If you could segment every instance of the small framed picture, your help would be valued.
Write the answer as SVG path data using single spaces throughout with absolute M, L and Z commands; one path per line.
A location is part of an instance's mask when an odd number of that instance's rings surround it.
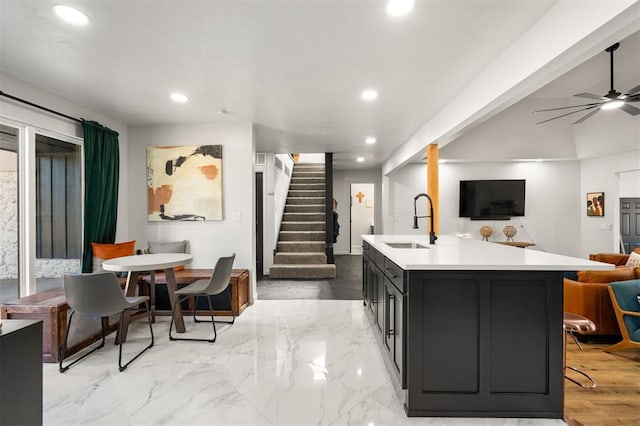
M 604 216 L 604 192 L 591 192 L 587 194 L 587 216 Z

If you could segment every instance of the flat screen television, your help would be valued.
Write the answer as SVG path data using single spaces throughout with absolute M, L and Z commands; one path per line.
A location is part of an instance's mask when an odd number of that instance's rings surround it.
M 472 219 L 480 220 L 484 219 L 505 220 L 515 216 L 525 216 L 525 180 L 462 180 L 460 184 L 459 213 L 459 217 L 468 217 Z

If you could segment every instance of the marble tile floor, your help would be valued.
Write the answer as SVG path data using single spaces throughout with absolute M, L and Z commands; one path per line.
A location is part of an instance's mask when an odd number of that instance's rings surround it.
M 169 317 L 160 317 L 154 326 L 156 344 L 121 373 L 117 368 L 117 350 L 111 334 L 106 346 L 61 375 L 56 364 L 44 364 L 45 425 L 281 425 L 425 425 L 448 426 L 478 425 L 485 426 L 565 425 L 561 420 L 539 419 L 406 418 L 396 381 L 387 368 L 377 338 L 361 301 L 335 300 L 259 300 L 242 314 L 233 325 L 218 325 L 218 341 L 212 344 L 200 342 L 170 342 L 168 338 Z M 148 342 L 148 328 L 142 320 L 131 323 L 129 342 L 125 345 L 125 358 Z M 193 324 L 192 319 L 186 319 L 187 332 L 204 336 L 211 331 L 208 324 Z

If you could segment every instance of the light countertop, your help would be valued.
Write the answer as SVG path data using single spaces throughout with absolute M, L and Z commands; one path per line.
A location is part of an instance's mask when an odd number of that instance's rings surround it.
M 513 247 L 480 240 L 466 239 L 451 235 L 439 235 L 435 245 L 429 245 L 429 235 L 413 235 L 362 235 L 363 239 L 388 258 L 405 270 L 517 270 L 560 271 L 595 270 L 603 270 L 614 269 L 614 265 L 540 251 L 539 250 Z M 384 243 L 417 242 L 430 248 L 393 248 Z

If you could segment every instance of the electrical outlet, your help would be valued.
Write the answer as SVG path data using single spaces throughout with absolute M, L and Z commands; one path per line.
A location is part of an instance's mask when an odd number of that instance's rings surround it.
M 241 213 L 239 212 L 232 212 L 231 217 L 231 221 L 240 221 L 241 219 Z

